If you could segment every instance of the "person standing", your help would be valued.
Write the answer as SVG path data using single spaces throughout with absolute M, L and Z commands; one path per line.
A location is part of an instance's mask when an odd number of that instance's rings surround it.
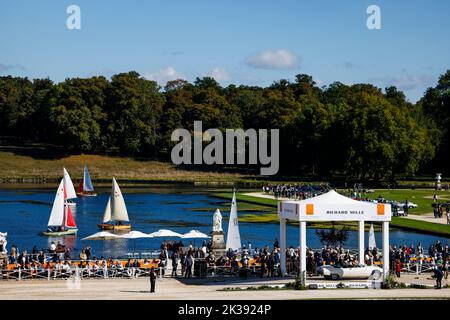
M 192 276 L 192 272 L 193 258 L 191 254 L 188 254 L 186 257 L 186 264 L 185 279 L 191 278 Z
M 155 293 L 156 276 L 154 269 L 154 267 L 151 267 L 150 272 L 150 293 Z
M 85 249 L 86 258 L 89 262 L 91 255 L 91 247 L 88 245 Z
M 442 285 L 443 272 L 442 271 L 439 267 L 435 266 L 433 270 L 435 279 L 436 279 L 436 289 L 441 289 Z
M 262 252 L 260 258 L 260 277 L 263 278 L 265 273 L 266 256 L 265 252 Z
M 396 276 L 399 278 L 401 274 L 401 264 L 400 259 L 397 259 L 395 267 Z
M 409 206 L 409 202 L 407 198 L 405 201 L 404 208 L 404 212 L 405 216 L 408 216 Z
M 443 272 L 443 276 L 446 281 L 448 278 L 448 258 L 444 258 L 443 261 L 442 270 Z
M 171 258 L 172 262 L 172 272 L 171 277 L 177 277 L 178 259 L 178 252 L 174 251 Z

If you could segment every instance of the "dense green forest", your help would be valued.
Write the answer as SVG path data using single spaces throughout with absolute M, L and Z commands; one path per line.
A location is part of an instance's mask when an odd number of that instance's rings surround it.
M 197 78 L 193 84 L 183 80 L 171 81 L 163 88 L 133 72 L 114 75 L 111 80 L 101 77 L 67 79 L 59 84 L 47 79 L 34 79 L 6 76 L 0 78 L 0 136 L 13 136 L 20 140 L 63 145 L 69 153 L 108 153 L 169 161 L 171 149 L 175 143 L 170 141 L 172 130 L 183 127 L 192 130 L 194 120 L 203 120 L 203 130 L 210 128 L 253 128 L 280 129 L 280 174 L 315 175 L 325 177 L 340 175 L 362 179 L 393 179 L 397 176 L 441 172 L 450 175 L 450 69 L 439 80 L 435 87 L 429 88 L 415 105 L 407 101 L 403 92 L 394 87 L 381 89 L 369 84 L 346 85 L 339 82 L 319 88 L 310 75 L 296 75 L 295 81 L 281 80 L 268 87 L 230 85 L 222 88 L 212 77 Z

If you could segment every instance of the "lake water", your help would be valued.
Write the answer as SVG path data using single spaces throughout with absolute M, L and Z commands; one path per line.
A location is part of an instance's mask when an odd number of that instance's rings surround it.
M 71 249 L 73 257 L 78 257 L 79 252 L 83 246 L 88 244 L 92 247 L 94 256 L 124 256 L 129 252 L 147 252 L 159 249 L 162 238 L 129 240 L 123 239 L 104 241 L 82 241 L 81 239 L 98 231 L 97 224 L 101 222 L 109 194 L 110 188 L 98 189 L 98 197 L 77 199 L 77 208 L 74 215 L 79 230 L 77 236 L 69 236 L 61 238 L 40 237 L 38 233 L 46 228 L 54 197 L 56 188 L 41 188 L 0 189 L 0 232 L 8 232 L 8 251 L 12 244 L 17 244 L 20 250 L 25 249 L 30 250 L 34 244 L 39 248 L 47 248 L 52 241 L 60 241 L 65 244 Z M 209 234 L 212 227 L 212 217 L 215 209 L 223 204 L 224 200 L 212 197 L 205 191 L 174 187 L 160 188 L 122 188 L 133 229 L 148 233 L 161 229 L 169 229 L 183 234 L 193 229 Z M 267 245 L 272 246 L 274 239 L 279 237 L 279 224 L 247 223 L 239 222 L 242 244 L 246 244 L 250 241 L 253 248 Z M 390 233 L 390 243 L 396 245 L 422 242 L 425 247 L 439 239 L 445 244 L 450 240 L 441 237 L 394 229 Z M 298 246 L 298 227 L 287 226 L 287 239 L 288 245 Z M 307 244 L 314 248 L 320 248 L 321 244 L 313 229 L 307 229 Z M 357 232 L 351 232 L 347 244 L 348 248 L 357 248 Z M 223 229 L 227 232 L 228 217 L 229 211 L 223 211 Z M 376 232 L 377 244 L 381 244 L 381 234 Z M 197 239 L 194 244 L 200 245 L 203 240 Z M 204 208 L 211 209 L 205 213 Z M 189 240 L 183 242 L 188 245 Z

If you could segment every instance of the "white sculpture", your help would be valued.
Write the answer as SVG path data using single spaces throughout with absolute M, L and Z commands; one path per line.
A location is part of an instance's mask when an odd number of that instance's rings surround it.
M 441 190 L 441 182 L 442 176 L 441 178 L 442 174 L 441 173 L 437 173 L 436 176 L 436 190 Z
M 7 238 L 7 233 L 0 233 L 0 255 L 7 255 L 7 251 L 6 247 L 7 243 L 6 236 Z
M 219 209 L 216 209 L 213 216 L 213 232 L 218 232 L 223 231 L 222 226 L 222 216 Z

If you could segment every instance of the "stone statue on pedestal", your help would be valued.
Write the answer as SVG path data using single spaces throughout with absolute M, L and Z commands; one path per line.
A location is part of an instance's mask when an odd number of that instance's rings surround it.
M 0 233 L 0 256 L 7 256 L 7 251 L 6 247 L 7 243 L 6 236 L 7 238 L 7 233 Z
M 222 216 L 219 209 L 216 209 L 213 216 L 213 225 L 211 234 L 212 236 L 211 250 L 213 254 L 217 257 L 223 256 L 225 253 L 225 246 L 226 248 L 224 237 L 224 232 L 222 226 Z
M 214 232 L 218 232 L 223 231 L 222 226 L 222 216 L 219 209 L 216 209 L 216 210 L 213 216 L 213 227 L 212 231 Z

